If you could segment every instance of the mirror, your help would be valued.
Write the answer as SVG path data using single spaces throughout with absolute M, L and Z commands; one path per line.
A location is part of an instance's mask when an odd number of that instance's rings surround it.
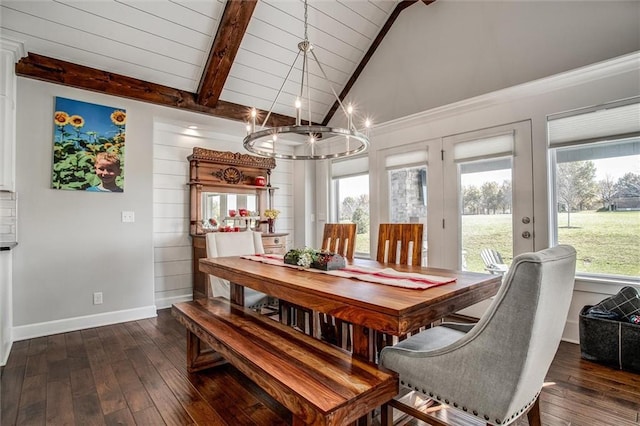
M 203 229 L 213 229 L 226 226 L 245 228 L 248 226 L 252 228 L 260 221 L 259 212 L 260 201 L 258 196 L 254 194 L 226 193 L 213 192 L 201 192 L 202 219 Z M 241 210 L 246 210 L 246 219 L 240 216 Z

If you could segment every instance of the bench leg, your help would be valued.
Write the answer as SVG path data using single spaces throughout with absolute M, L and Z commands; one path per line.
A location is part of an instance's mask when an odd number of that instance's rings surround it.
M 223 364 L 228 362 L 212 349 L 203 345 L 200 339 L 194 334 L 191 331 L 187 330 L 187 372 L 192 373 Z

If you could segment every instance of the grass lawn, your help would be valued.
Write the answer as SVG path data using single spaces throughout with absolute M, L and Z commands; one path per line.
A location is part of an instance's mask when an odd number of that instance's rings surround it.
M 585 211 L 571 214 L 571 227 L 567 228 L 567 216 L 565 212 L 558 215 L 559 232 L 558 243 L 569 244 L 577 249 L 577 263 L 576 268 L 578 272 L 614 275 L 640 276 L 640 211 L 627 211 L 605 212 Z M 506 263 L 510 263 L 512 256 L 512 245 L 510 237 L 511 215 L 466 215 L 462 218 L 464 233 L 464 249 L 466 253 L 467 270 L 482 271 L 485 267 L 479 255 L 481 248 L 494 248 L 502 254 Z
M 368 254 L 370 250 L 370 232 L 365 233 L 367 234 L 357 234 L 356 237 L 356 245 L 355 252 L 358 253 L 366 253 Z M 374 254 L 373 258 L 374 256 L 375 258 L 375 252 Z

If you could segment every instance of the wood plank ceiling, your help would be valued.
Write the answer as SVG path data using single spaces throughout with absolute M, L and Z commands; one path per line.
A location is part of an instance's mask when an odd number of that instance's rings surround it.
M 297 61 L 288 80 L 282 85 L 298 53 L 297 45 L 304 37 L 304 5 L 302 0 L 94 0 L 3 0 L 0 4 L 0 37 L 23 43 L 28 55 L 15 66 L 18 75 L 236 120 L 246 120 L 249 108 L 254 106 L 264 113 L 270 109 L 279 89 L 284 88 L 273 109 L 270 125 L 290 124 L 295 114 L 293 104 L 300 87 L 301 60 Z M 380 0 L 308 0 L 308 35 L 335 91 L 344 97 L 401 11 L 416 1 Z M 338 104 L 320 70 L 310 66 L 311 121 L 327 124 Z

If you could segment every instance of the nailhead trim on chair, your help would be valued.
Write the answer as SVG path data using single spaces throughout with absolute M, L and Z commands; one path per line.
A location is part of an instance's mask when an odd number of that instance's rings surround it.
M 519 410 L 514 413 L 509 417 L 504 419 L 495 419 L 495 424 L 502 424 L 506 420 L 511 421 L 523 414 L 536 400 L 539 396 L 541 392 L 538 392 L 531 401 Z M 440 395 L 436 395 L 431 391 L 428 392 L 429 397 L 434 398 L 439 401 L 442 401 L 442 397 Z M 400 384 L 416 391 L 419 391 L 418 387 L 413 388 L 409 383 L 406 383 L 401 379 Z M 490 417 L 488 414 L 484 414 L 483 417 L 485 421 L 489 421 Z M 472 412 L 474 416 L 480 418 L 477 410 L 473 410 Z M 455 400 L 452 404 L 455 408 L 459 408 L 459 405 Z M 468 408 L 466 406 L 462 406 L 462 410 L 465 412 L 468 412 Z M 449 399 L 444 399 L 444 404 L 450 405 Z M 426 390 L 422 388 L 422 394 L 427 394 Z

